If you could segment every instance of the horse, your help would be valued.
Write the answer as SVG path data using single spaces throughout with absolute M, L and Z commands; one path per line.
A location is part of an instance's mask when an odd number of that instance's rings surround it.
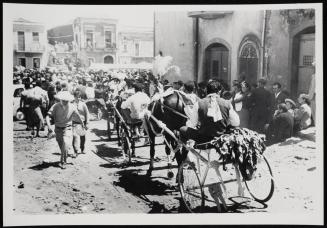
M 168 129 L 178 135 L 180 127 L 185 126 L 186 122 L 188 118 L 184 112 L 185 104 L 182 97 L 178 91 L 172 91 L 172 93 L 161 99 L 154 101 L 149 105 L 149 109 L 153 117 L 165 124 Z M 147 173 L 150 177 L 154 167 L 155 145 L 155 138 L 158 133 L 162 133 L 165 139 L 165 151 L 167 155 L 168 159 L 168 168 L 172 167 L 171 166 L 171 150 L 175 150 L 177 146 L 177 142 L 171 135 L 164 131 L 162 129 L 150 116 L 145 123 L 147 130 L 150 142 L 150 164 Z M 176 160 L 179 166 L 186 155 L 176 152 L 175 155 Z
M 174 135 L 178 137 L 179 130 L 181 127 L 186 125 L 187 117 L 184 112 L 185 104 L 184 97 L 177 91 L 173 91 L 173 93 L 159 100 L 155 101 L 150 104 L 151 115 L 155 117 L 158 120 L 164 123 L 169 130 L 176 134 Z M 165 138 L 165 150 L 168 157 L 168 169 L 171 165 L 170 155 L 172 150 L 180 150 L 175 152 L 175 157 L 177 162 L 178 168 L 182 162 L 186 159 L 187 155 L 187 151 L 183 147 L 179 149 L 177 146 L 178 142 L 169 134 L 164 131 L 162 133 Z M 151 176 L 152 171 L 154 168 L 155 142 L 156 133 L 161 132 L 160 126 L 150 117 L 146 122 L 147 124 L 148 132 L 150 140 L 150 164 L 147 173 L 148 176 Z M 241 174 L 238 168 L 237 161 L 232 163 L 235 169 L 238 186 L 238 192 L 240 196 L 244 196 L 244 189 L 241 184 Z M 218 170 L 218 164 L 217 166 L 218 175 L 221 180 L 223 180 Z M 168 174 L 168 177 L 173 177 Z M 226 191 L 224 184 L 223 187 Z

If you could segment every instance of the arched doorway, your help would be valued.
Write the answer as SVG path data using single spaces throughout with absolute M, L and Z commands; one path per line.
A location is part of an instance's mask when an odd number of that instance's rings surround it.
M 292 97 L 296 97 L 302 93 L 308 93 L 309 88 L 311 79 L 311 76 L 314 72 L 314 67 L 311 65 L 315 57 L 315 27 L 311 26 L 299 32 L 293 37 L 292 54 L 292 66 L 291 89 L 291 93 Z
M 113 64 L 114 60 L 113 62 L 113 57 L 109 55 L 108 55 L 104 57 L 104 63 L 111 64 Z
M 224 45 L 220 43 L 214 43 L 210 45 L 205 49 L 205 69 L 204 71 L 205 75 L 204 79 L 207 80 L 212 79 L 216 79 L 221 81 L 225 83 L 228 83 L 229 70 L 229 52 L 228 48 Z
M 244 77 L 247 82 L 251 84 L 255 84 L 258 78 L 259 60 L 259 51 L 256 44 L 252 41 L 251 40 L 247 40 L 241 45 L 239 53 L 239 77 Z

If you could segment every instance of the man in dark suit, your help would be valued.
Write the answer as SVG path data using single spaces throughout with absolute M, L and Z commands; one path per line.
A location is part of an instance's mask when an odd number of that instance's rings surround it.
M 272 97 L 272 108 L 273 106 L 272 114 L 277 110 L 277 106 L 282 103 L 285 103 L 285 99 L 289 98 L 288 97 L 281 89 L 281 84 L 279 82 L 275 82 L 272 87 L 274 95 Z
M 293 132 L 294 120 L 294 119 L 291 113 L 289 112 L 285 103 L 282 103 L 278 105 L 278 109 L 273 117 L 272 121 L 269 125 L 266 133 L 266 137 L 268 142 L 268 144 L 272 144 L 285 141 L 288 138 L 292 137 Z
M 258 82 L 258 88 L 254 89 L 251 98 L 251 107 L 252 105 L 250 116 L 250 129 L 251 129 L 260 133 L 263 133 L 264 128 L 265 124 L 269 123 L 271 112 L 271 93 L 267 90 L 265 89 L 266 81 L 265 79 L 259 79 Z

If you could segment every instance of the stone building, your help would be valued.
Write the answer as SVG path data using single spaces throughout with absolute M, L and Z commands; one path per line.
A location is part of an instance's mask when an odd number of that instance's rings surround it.
M 46 62 L 47 62 L 45 53 L 46 53 L 47 38 L 44 25 L 39 23 L 29 21 L 22 18 L 13 21 L 13 61 L 14 65 L 18 65 L 23 66 L 27 68 L 40 68 L 46 66 Z
M 143 62 L 152 63 L 154 54 L 153 49 L 154 49 L 153 44 L 154 44 L 153 29 L 144 27 L 121 27 L 118 33 L 118 49 L 119 53 L 118 54 L 119 58 L 118 62 L 122 64 L 135 64 Z
M 280 82 L 284 88 L 294 97 L 303 92 L 307 92 L 310 82 L 310 77 L 313 72 L 312 62 L 315 55 L 315 22 L 314 9 L 304 10 L 272 10 L 250 11 L 220 11 L 176 12 L 156 12 L 155 17 L 155 27 L 154 34 L 156 55 L 160 50 L 165 55 L 171 55 L 174 59 L 174 64 L 180 66 L 183 80 L 205 81 L 212 78 L 220 79 L 230 85 L 233 80 L 243 77 L 252 84 L 256 83 L 257 79 L 263 77 L 267 78 L 270 85 L 276 81 Z
M 87 18 L 77 17 L 73 23 L 74 39 L 76 43 L 81 56 L 87 56 L 89 63 L 117 63 L 117 26 L 118 20 L 113 19 L 109 19 Z
M 153 29 L 140 27 L 119 27 L 117 19 L 95 18 L 85 18 L 79 17 L 74 20 L 72 24 L 59 26 L 48 30 L 48 35 L 49 43 L 54 46 L 53 48 L 58 58 L 64 58 L 81 59 L 84 65 L 88 67 L 91 63 L 120 64 L 132 64 L 144 62 L 152 62 L 153 58 Z

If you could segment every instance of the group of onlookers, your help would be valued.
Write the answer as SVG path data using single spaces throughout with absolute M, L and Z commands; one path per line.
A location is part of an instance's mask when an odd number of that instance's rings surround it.
M 240 126 L 254 130 L 260 133 L 265 133 L 270 144 L 283 141 L 300 131 L 309 127 L 314 124 L 314 117 L 310 106 L 311 102 L 310 96 L 306 94 L 300 94 L 297 100 L 298 104 L 292 100 L 287 92 L 283 91 L 280 83 L 276 82 L 273 84 L 271 92 L 265 88 L 266 84 L 266 79 L 259 79 L 257 88 L 251 89 L 251 86 L 245 81 L 240 82 L 236 81 L 233 82 L 234 94 L 232 100 L 236 111 L 239 115 L 240 119 Z

